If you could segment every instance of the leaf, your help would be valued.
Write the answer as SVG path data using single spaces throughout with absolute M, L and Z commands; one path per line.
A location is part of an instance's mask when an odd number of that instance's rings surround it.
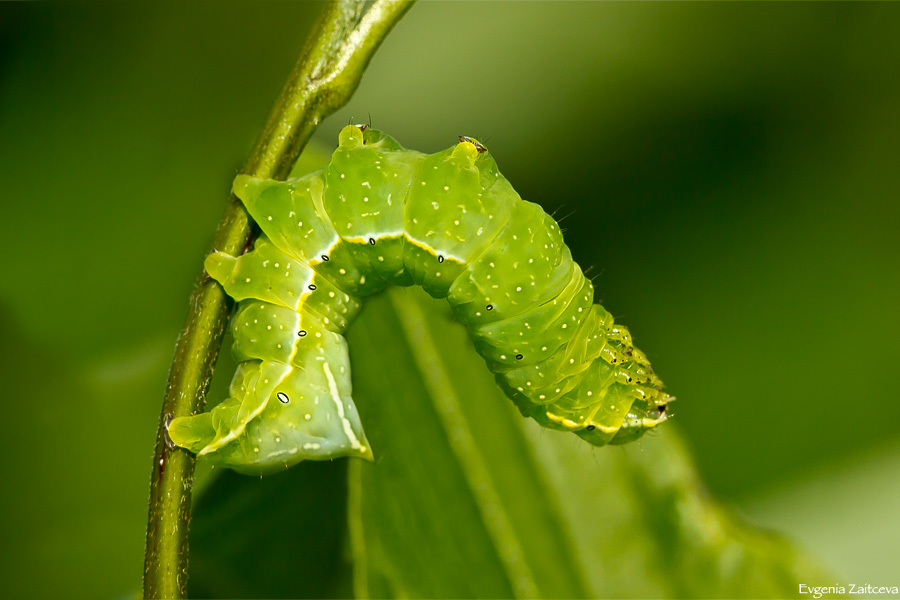
M 190 534 L 190 577 L 188 584 L 191 598 L 254 597 L 338 598 L 350 596 L 350 565 L 345 554 L 346 526 L 346 461 L 304 462 L 282 473 L 261 478 L 242 475 L 226 470 L 217 469 L 220 473 L 197 499 Z
M 706 496 L 675 429 L 667 424 L 661 433 L 625 447 L 592 448 L 574 436 L 545 430 L 518 415 L 475 353 L 463 327 L 451 319 L 447 305 L 413 289 L 392 289 L 369 300 L 349 332 L 356 401 L 376 457 L 374 463 L 350 461 L 349 525 L 355 566 L 354 586 L 356 597 L 782 597 L 796 594 L 799 582 L 827 581 L 818 568 L 779 537 L 747 527 Z

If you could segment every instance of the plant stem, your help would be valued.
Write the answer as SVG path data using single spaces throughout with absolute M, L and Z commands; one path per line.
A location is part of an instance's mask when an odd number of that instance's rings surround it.
M 230 303 L 222 288 L 204 273 L 192 294 L 187 318 L 177 342 L 159 422 L 152 470 L 143 582 L 144 598 L 186 598 L 189 529 L 194 457 L 184 449 L 173 447 L 166 433 L 171 417 L 194 414 L 203 410 L 210 381 L 230 309 Z M 416 0 L 376 0 L 366 11 L 360 0 L 332 0 L 326 6 L 268 119 L 266 126 L 242 172 L 262 178 L 283 179 L 321 120 L 345 104 L 358 86 L 365 68 L 387 34 Z M 214 237 L 213 249 L 235 255 L 241 254 L 251 240 L 251 225 L 248 215 L 233 194 Z

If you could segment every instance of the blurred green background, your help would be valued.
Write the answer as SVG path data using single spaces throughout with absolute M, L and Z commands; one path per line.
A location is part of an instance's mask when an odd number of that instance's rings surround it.
M 678 401 L 673 410 L 712 493 L 763 526 L 779 530 L 814 551 L 844 583 L 898 585 L 900 557 L 900 395 L 892 382 L 900 354 L 900 7 L 882 4 L 748 4 L 472 3 L 426 2 L 414 7 L 377 54 L 351 104 L 323 124 L 315 139 L 328 148 L 347 121 L 370 122 L 414 149 L 436 152 L 466 133 L 484 141 L 522 196 L 555 213 L 581 266 L 593 265 L 599 298 L 633 332 Z M 0 498 L 2 596 L 113 598 L 139 589 L 151 451 L 171 352 L 231 181 L 247 154 L 321 4 L 257 3 L 212 4 L 37 4 L 0 6 L 0 178 L 2 185 L 0 323 L 4 386 L 4 492 Z

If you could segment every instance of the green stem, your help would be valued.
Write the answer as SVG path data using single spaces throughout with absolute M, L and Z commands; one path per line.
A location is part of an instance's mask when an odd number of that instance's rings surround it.
M 188 542 L 194 463 L 193 455 L 182 449 L 172 447 L 165 430 L 172 417 L 193 414 L 203 410 L 210 381 L 230 309 L 229 301 L 223 289 L 204 274 L 192 292 L 188 316 L 178 340 L 169 376 L 158 428 L 152 471 L 143 583 L 144 598 L 186 598 Z M 332 0 L 326 6 L 283 90 L 254 149 L 242 172 L 264 178 L 284 179 L 320 121 L 347 102 L 357 87 L 370 60 L 387 34 L 416 0 L 377 0 L 366 10 L 360 0 Z M 213 241 L 213 249 L 235 255 L 241 254 L 250 240 L 251 224 L 248 215 L 233 194 Z

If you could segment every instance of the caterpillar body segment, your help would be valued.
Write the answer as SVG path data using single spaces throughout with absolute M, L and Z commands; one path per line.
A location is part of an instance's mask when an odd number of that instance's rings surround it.
M 537 205 L 521 200 L 484 147 L 470 138 L 432 156 L 405 149 L 391 137 L 372 129 L 348 125 L 342 132 L 330 163 L 321 170 L 285 183 L 239 175 L 233 189 L 262 231 L 252 250 L 238 258 L 217 252 L 207 258 L 206 269 L 239 304 L 232 322 L 235 356 L 240 363 L 227 399 L 207 413 L 173 419 L 168 434 L 176 444 L 241 472 L 262 473 L 280 470 L 300 461 L 349 456 L 371 458 L 372 453 L 352 400 L 349 357 L 343 333 L 360 308 L 361 299 L 392 285 L 419 285 L 435 298 L 446 298 L 458 319 L 467 326 L 477 349 L 501 386 L 523 414 L 551 429 L 573 432 L 596 446 L 629 442 L 665 420 L 669 398 L 643 353 L 633 346 L 630 333 L 594 300 L 593 286 L 574 261 L 556 222 Z

